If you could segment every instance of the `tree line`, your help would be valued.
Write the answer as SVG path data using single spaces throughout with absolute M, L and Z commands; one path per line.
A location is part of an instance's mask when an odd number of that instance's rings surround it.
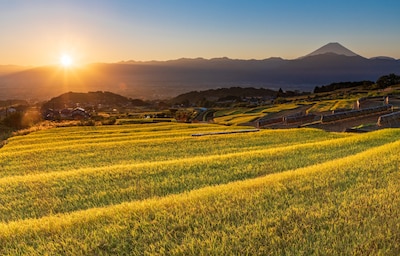
M 388 87 L 394 85 L 400 84 L 400 76 L 397 75 L 392 73 L 392 74 L 382 76 L 375 82 L 366 80 L 362 81 L 350 82 L 339 82 L 328 84 L 330 85 L 316 86 L 314 89 L 314 93 L 329 92 L 334 91 L 340 89 L 344 89 L 362 86 L 363 88 L 368 89 L 383 89 Z

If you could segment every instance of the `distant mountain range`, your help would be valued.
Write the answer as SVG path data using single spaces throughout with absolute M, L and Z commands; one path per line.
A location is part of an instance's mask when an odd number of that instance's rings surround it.
M 330 43 L 299 59 L 287 60 L 280 58 L 271 58 L 260 60 L 244 60 L 224 58 L 205 59 L 201 58 L 193 59 L 182 59 L 167 61 L 151 61 L 147 62 L 129 61 L 107 64 L 92 64 L 85 67 L 68 70 L 53 66 L 33 68 L 25 70 L 20 70 L 14 67 L 18 72 L 4 72 L 0 65 L 0 99 L 14 98 L 33 99 L 31 98 L 46 99 L 70 91 L 84 92 L 91 91 L 111 91 L 128 97 L 149 99 L 173 97 L 180 94 L 191 91 L 230 87 L 248 87 L 307 91 L 312 91 L 315 86 L 326 85 L 334 82 L 370 80 L 375 81 L 381 76 L 393 73 L 400 74 L 400 61 L 389 57 L 365 58 L 349 50 L 338 43 Z
M 32 67 L 23 66 L 11 65 L 0 65 L 0 76 L 1 76 L 17 72 L 25 70 L 32 68 Z

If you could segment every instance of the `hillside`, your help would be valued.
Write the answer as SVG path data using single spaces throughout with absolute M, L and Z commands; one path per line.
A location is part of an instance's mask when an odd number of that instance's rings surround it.
M 61 109 L 68 107 L 74 107 L 78 106 L 85 107 L 96 107 L 96 109 L 99 105 L 116 107 L 119 106 L 124 106 L 130 103 L 132 101 L 127 98 L 120 95 L 109 92 L 96 91 L 98 92 L 79 93 L 75 92 L 71 92 L 65 93 L 51 99 L 47 102 L 43 104 L 42 108 L 46 109 L 50 108 Z
M 179 95 L 168 101 L 174 104 L 178 104 L 184 102 L 189 102 L 195 104 L 195 103 L 203 100 L 216 101 L 222 101 L 232 99 L 239 99 L 243 97 L 254 97 L 267 98 L 271 99 L 277 97 L 278 91 L 268 89 L 260 88 L 244 87 L 246 88 L 238 87 L 231 87 L 229 88 L 225 88 L 211 89 L 203 91 L 193 91 Z
M 151 124 L 147 125 L 132 125 L 60 128 L 39 131 L 25 136 L 13 137 L 0 151 L 0 199 L 2 203 L 0 210 L 0 254 L 38 255 L 51 254 L 86 255 L 113 254 L 178 254 L 182 255 L 261 254 L 273 255 L 292 254 L 396 254 L 399 250 L 400 182 L 399 178 L 400 130 L 388 129 L 366 134 L 330 133 L 314 129 L 274 130 L 195 137 L 191 134 L 220 131 L 236 131 L 245 128 L 195 124 Z

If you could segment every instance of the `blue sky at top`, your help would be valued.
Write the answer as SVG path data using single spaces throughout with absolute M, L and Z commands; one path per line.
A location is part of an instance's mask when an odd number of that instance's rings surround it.
M 133 59 L 138 60 L 165 60 L 186 57 L 202 57 L 209 58 L 226 56 L 231 58 L 260 59 L 276 56 L 291 59 L 304 55 L 329 42 L 338 42 L 359 54 L 368 57 L 383 55 L 400 58 L 400 35 L 397 31 L 400 23 L 397 13 L 400 7 L 400 0 L 366 0 L 362 1 L 348 0 L 325 1 L 263 0 L 246 1 L 242 0 L 198 0 L 194 1 L 174 0 L 15 0 L 0 0 L 0 31 L 2 31 L 2 41 L 0 49 L 0 64 L 41 65 L 53 63 L 61 51 L 68 51 L 82 62 L 110 62 Z

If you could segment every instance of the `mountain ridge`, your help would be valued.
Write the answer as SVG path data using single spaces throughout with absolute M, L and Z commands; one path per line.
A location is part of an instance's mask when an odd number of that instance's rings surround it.
M 205 90 L 226 87 L 249 87 L 291 90 L 310 91 L 317 86 L 343 81 L 377 80 L 381 76 L 400 71 L 400 60 L 385 58 L 367 59 L 345 48 L 337 47 L 328 44 L 301 58 L 290 60 L 275 57 L 259 60 L 253 59 L 245 60 L 222 57 L 210 59 L 198 58 L 193 59 L 183 58 L 177 60 L 142 62 L 131 61 L 115 63 L 94 63 L 81 68 L 69 69 L 53 66 L 40 67 L 0 76 L 0 98 L 20 98 L 29 99 L 34 98 L 47 99 L 68 91 L 86 92 L 91 91 L 108 91 L 133 98 L 150 99 L 164 99 L 195 90 Z M 352 56 L 343 55 L 344 48 L 350 51 Z

